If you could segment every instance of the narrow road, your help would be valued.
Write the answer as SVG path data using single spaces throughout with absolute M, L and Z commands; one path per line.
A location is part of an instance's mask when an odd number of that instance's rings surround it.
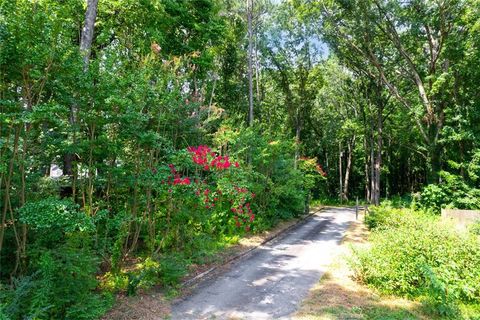
M 355 219 L 354 209 L 342 208 L 328 208 L 317 213 L 285 235 L 270 242 L 254 250 L 248 255 L 233 264 L 227 272 L 213 279 L 208 280 L 198 286 L 191 295 L 173 306 L 172 319 L 287 319 L 296 311 L 299 304 L 307 294 L 309 289 L 318 281 L 332 260 L 336 249 L 351 221 Z

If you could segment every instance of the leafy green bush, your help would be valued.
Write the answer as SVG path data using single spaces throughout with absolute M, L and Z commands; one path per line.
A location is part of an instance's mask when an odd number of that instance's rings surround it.
M 387 200 L 382 201 L 382 205 L 386 205 L 391 207 L 394 208 L 410 208 L 413 200 L 412 195 L 408 194 L 401 196 L 395 195 L 397 196 L 393 196 Z
M 432 212 L 439 213 L 442 206 L 445 202 L 447 198 L 447 195 L 443 187 L 435 184 L 431 184 L 426 186 L 423 190 L 419 199 L 415 204 L 419 207 L 427 210 L 431 210 Z
M 67 234 L 77 232 L 92 232 L 95 228 L 93 220 L 78 210 L 78 206 L 69 199 L 62 200 L 51 197 L 26 203 L 23 207 L 19 209 L 20 217 L 20 221 L 26 224 L 35 235 L 36 246 L 41 245 L 46 246 L 53 245 L 64 239 Z
M 402 215 L 403 211 L 398 209 L 394 209 L 384 205 L 376 207 L 371 207 L 369 213 L 365 215 L 365 222 L 367 226 L 370 230 L 385 226 L 393 221 L 395 215 Z
M 226 121 L 217 133 L 214 140 L 217 144 L 228 148 L 237 159 L 244 159 L 248 163 L 251 174 L 247 175 L 248 188 L 256 194 L 253 203 L 258 210 L 254 229 L 261 230 L 276 224 L 280 220 L 297 216 L 305 211 L 306 203 L 312 188 L 323 179 L 322 174 L 316 171 L 316 162 L 314 166 L 309 159 L 300 159 L 295 169 L 295 145 L 294 140 L 280 135 L 273 136 L 260 126 L 247 128 L 235 126 Z
M 167 257 L 166 257 L 160 261 L 160 279 L 162 284 L 169 286 L 173 286 L 177 284 L 182 277 L 186 274 L 186 270 L 185 261 L 178 257 L 172 255 Z
M 95 292 L 98 284 L 96 278 L 99 262 L 91 248 L 91 240 L 94 227 L 92 219 L 79 211 L 78 206 L 69 200 L 60 200 L 53 197 L 27 203 L 19 210 L 20 220 L 29 227 L 32 238 L 29 248 L 29 258 L 25 273 L 2 291 L 2 300 L 7 302 L 3 312 L 11 319 L 92 319 L 100 317 L 107 309 L 111 300 Z
M 83 247 L 82 240 L 78 239 L 70 239 L 65 243 L 53 249 L 33 254 L 38 257 L 31 265 L 32 270 L 36 270 L 31 275 L 22 277 L 15 280 L 12 286 L 3 291 L 3 300 L 8 302 L 4 312 L 12 319 L 94 319 L 100 317 L 108 308 L 112 299 L 94 292 L 98 284 L 95 276 L 97 269 L 97 262 L 91 251 Z
M 172 287 L 178 284 L 183 276 L 186 274 L 186 260 L 178 255 L 170 255 L 159 258 L 160 263 L 150 258 L 145 259 L 145 261 L 139 265 L 137 272 L 131 273 L 128 274 L 128 279 L 127 294 L 132 295 L 136 293 L 138 288 L 148 288 L 160 283 L 165 287 Z
M 371 235 L 371 247 L 364 249 L 355 249 L 354 259 L 352 263 L 357 278 L 363 282 L 374 287 L 387 294 L 396 294 L 413 297 L 421 297 L 438 313 L 446 315 L 452 315 L 460 304 L 480 304 L 480 246 L 480 240 L 476 237 L 457 233 L 451 225 L 440 222 L 436 216 L 415 211 L 383 208 L 378 208 L 367 223 L 374 229 Z
M 436 213 L 440 213 L 441 207 L 449 207 L 461 209 L 480 209 L 480 189 L 477 189 L 468 185 L 461 176 L 454 175 L 445 171 L 439 172 L 442 179 L 442 184 L 431 184 L 426 186 L 421 193 L 420 197 L 415 203 L 416 207 Z

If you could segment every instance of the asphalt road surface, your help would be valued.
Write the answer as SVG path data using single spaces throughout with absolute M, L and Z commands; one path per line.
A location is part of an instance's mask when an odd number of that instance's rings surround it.
M 191 294 L 173 306 L 172 313 L 172 319 L 288 319 L 290 315 L 296 311 L 300 303 L 305 297 L 310 289 L 320 278 L 331 262 L 343 236 L 351 221 L 355 219 L 354 209 L 344 208 L 327 208 L 317 213 L 295 228 L 278 238 L 254 250 L 249 254 L 232 264 L 226 272 L 214 278 L 204 281 Z

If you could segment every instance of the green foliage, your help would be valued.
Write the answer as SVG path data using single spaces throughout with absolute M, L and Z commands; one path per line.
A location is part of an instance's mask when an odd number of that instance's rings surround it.
M 112 303 L 112 298 L 95 292 L 97 281 L 95 277 L 97 270 L 97 261 L 92 252 L 85 248 L 81 238 L 69 238 L 65 244 L 60 245 L 54 249 L 43 250 L 36 255 L 36 259 L 32 263 L 32 269 L 36 271 L 30 275 L 16 279 L 11 287 L 2 293 L 7 304 L 4 312 L 12 319 L 38 318 L 73 319 L 94 319 L 100 317 Z
M 55 198 L 48 198 L 33 202 L 29 202 L 22 207 L 19 211 L 20 215 L 20 221 L 26 224 L 33 230 L 47 233 L 56 230 L 60 230 L 66 233 L 71 233 L 76 231 L 85 232 L 92 232 L 94 228 L 93 220 L 82 212 L 79 211 L 79 206 L 77 205 L 69 199 L 60 200 Z
M 377 208 L 367 222 L 373 229 L 370 239 L 372 246 L 366 249 L 354 249 L 355 256 L 352 265 L 359 280 L 378 289 L 384 293 L 402 295 L 413 297 L 420 297 L 434 312 L 442 315 L 451 316 L 457 313 L 461 305 L 473 305 L 480 304 L 480 284 L 477 279 L 480 275 L 480 243 L 478 237 L 457 233 L 451 225 L 440 222 L 438 217 L 425 213 L 412 211 L 407 209 L 393 209 L 386 207 Z
M 480 236 L 480 221 L 477 221 L 473 223 L 470 227 L 470 232 L 472 233 Z
M 448 207 L 460 209 L 480 209 L 480 189 L 477 189 L 468 185 L 462 177 L 443 171 L 439 174 L 442 178 L 442 184 L 432 184 L 428 185 L 424 188 L 415 204 L 418 207 L 425 210 L 431 210 L 432 212 L 439 213 L 442 207 Z
M 280 219 L 287 219 L 300 214 L 304 212 L 307 199 L 312 188 L 323 182 L 324 178 L 321 172 L 317 172 L 317 164 L 315 160 L 300 160 L 296 170 L 294 163 L 295 146 L 293 141 L 273 134 L 260 133 L 264 131 L 261 126 L 253 128 L 234 127 L 227 122 L 219 131 L 215 137 L 215 143 L 228 146 L 236 157 L 250 161 L 249 173 L 245 175 L 247 185 L 256 195 L 253 202 L 260 213 L 257 217 L 257 231 L 273 225 Z
M 172 255 L 164 257 L 160 260 L 160 278 L 161 282 L 167 286 L 174 286 L 178 284 L 180 279 L 186 274 L 186 265 L 185 260 L 182 260 L 181 257 Z
M 427 209 L 432 208 L 430 209 L 436 213 L 439 213 L 441 208 L 442 204 L 444 204 L 447 198 L 445 197 L 447 196 L 442 187 L 436 184 L 432 184 L 427 186 L 422 190 L 421 197 L 417 203 L 418 203 L 420 207 Z
M 255 1 L 254 126 L 244 126 L 248 96 L 246 66 L 244 2 L 216 0 L 115 0 L 99 2 L 88 63 L 79 48 L 85 14 L 84 0 L 5 0 L 0 2 L 0 227 L 1 288 L 0 317 L 23 318 L 96 318 L 105 307 L 105 299 L 97 294 L 96 274 L 102 279 L 102 287 L 134 294 L 157 283 L 173 287 L 190 264 L 210 262 L 214 254 L 249 232 L 259 232 L 308 210 L 310 197 L 316 196 L 326 202 L 342 193 L 351 200 L 362 194 L 377 170 L 382 197 L 425 190 L 413 205 L 436 212 L 442 207 L 479 208 L 479 102 L 478 87 L 480 51 L 479 4 L 475 1 L 401 3 L 397 1 Z M 228 155 L 240 164 L 236 170 L 204 170 L 191 159 L 187 146 L 212 145 L 212 157 Z M 377 209 L 366 219 L 371 229 L 381 232 L 415 222 L 399 210 Z M 434 267 L 422 269 L 425 287 L 437 293 L 450 286 Z M 440 173 L 441 183 L 425 186 L 425 179 L 437 183 L 437 173 L 449 163 L 448 172 Z M 63 177 L 49 176 L 53 166 L 63 167 Z M 395 199 L 391 205 L 409 207 L 409 200 Z M 418 76 L 429 102 L 418 91 Z M 189 183 L 171 183 L 176 179 L 191 179 Z M 340 184 L 349 182 L 347 190 L 339 190 Z M 437 294 L 439 303 L 449 302 Z M 331 47 L 323 51 L 324 41 Z
M 382 228 L 387 227 L 393 225 L 397 221 L 402 220 L 404 215 L 404 211 L 400 209 L 394 209 L 385 204 L 381 206 L 371 208 L 369 213 L 365 215 L 365 222 L 367 226 L 370 230 L 378 228 Z
M 161 285 L 165 288 L 169 289 L 177 286 L 182 278 L 186 273 L 188 264 L 197 262 L 195 258 L 190 260 L 182 253 L 170 254 L 154 258 L 148 257 L 143 259 L 127 271 L 121 270 L 113 272 L 109 272 L 104 275 L 101 286 L 105 289 L 111 292 L 124 292 L 128 295 L 136 295 L 139 290 L 146 290 L 156 285 Z

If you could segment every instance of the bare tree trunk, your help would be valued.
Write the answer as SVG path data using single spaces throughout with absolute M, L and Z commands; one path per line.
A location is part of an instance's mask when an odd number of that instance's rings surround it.
M 369 159 L 368 148 L 367 137 L 365 133 L 364 140 L 365 160 L 365 168 L 364 166 L 365 172 L 365 192 L 366 200 L 369 204 L 371 201 L 370 185 L 369 164 Z
M 6 226 L 6 217 L 8 209 L 8 205 L 10 200 L 10 188 L 13 176 L 14 161 L 17 156 L 21 127 L 19 124 L 15 130 L 14 142 L 13 149 L 13 153 L 9 163 L 8 174 L 5 180 L 5 192 L 3 202 L 3 206 L 1 215 L 0 226 L 0 253 L 3 246 L 4 235 Z
M 340 143 L 339 146 L 339 184 L 340 182 L 339 191 L 339 196 L 341 202 L 343 199 L 343 174 L 342 163 L 343 153 L 342 148 Z
M 294 169 L 297 169 L 298 167 L 298 160 L 300 156 L 300 141 L 301 129 L 301 125 L 297 122 L 300 122 L 297 120 L 296 130 L 295 141 L 295 154 L 294 165 Z
M 94 31 L 94 27 L 96 19 L 97 14 L 98 0 L 87 0 L 87 7 L 85 15 L 84 25 L 82 29 L 80 44 L 80 51 L 83 58 L 83 69 L 85 73 L 88 68 L 89 63 L 91 54 L 91 47 L 93 39 Z M 73 176 L 74 172 L 73 167 L 74 154 L 68 153 L 63 156 L 63 174 L 67 176 L 73 177 L 73 180 L 76 180 Z M 76 115 L 78 112 L 78 107 L 74 104 L 70 106 L 70 113 L 69 120 L 70 124 L 74 129 L 77 122 Z M 72 187 L 75 189 L 75 186 Z M 74 141 L 75 143 L 75 136 Z
M 248 35 L 248 71 L 249 93 L 249 116 L 248 118 L 250 126 L 253 126 L 254 115 L 253 110 L 254 106 L 253 105 L 253 28 L 252 24 L 253 8 L 253 0 L 247 0 L 247 13 Z
M 213 101 L 215 95 L 215 91 L 216 85 L 218 79 L 217 76 L 215 76 L 212 90 L 209 102 L 208 109 L 208 118 L 209 118 L 211 113 L 211 109 Z
M 348 200 L 348 193 L 349 181 L 351 170 L 352 160 L 353 156 L 353 152 L 355 145 L 356 136 L 354 135 L 347 145 L 348 149 L 347 161 L 347 165 L 345 170 L 345 174 L 343 186 L 343 196 L 344 200 Z
M 374 186 L 375 186 L 374 193 L 374 204 L 379 206 L 380 200 L 380 191 L 381 169 L 382 159 L 383 139 L 382 134 L 383 136 L 383 106 L 379 106 L 378 111 L 378 117 L 377 122 L 378 120 L 377 131 L 377 153 L 375 158 L 374 173 L 374 177 L 375 181 Z
M 84 66 L 85 72 L 88 67 L 89 62 L 91 53 L 91 47 L 93 39 L 94 31 L 94 27 L 96 19 L 97 14 L 98 0 L 88 0 L 86 12 L 85 17 L 84 26 L 82 30 L 80 46 L 80 50 L 83 56 Z
M 371 203 L 375 203 L 375 191 L 376 187 L 375 170 L 375 152 L 374 131 L 374 122 L 372 118 L 372 121 L 370 135 L 370 177 L 371 187 L 370 185 L 371 191 L 370 190 L 371 199 Z

